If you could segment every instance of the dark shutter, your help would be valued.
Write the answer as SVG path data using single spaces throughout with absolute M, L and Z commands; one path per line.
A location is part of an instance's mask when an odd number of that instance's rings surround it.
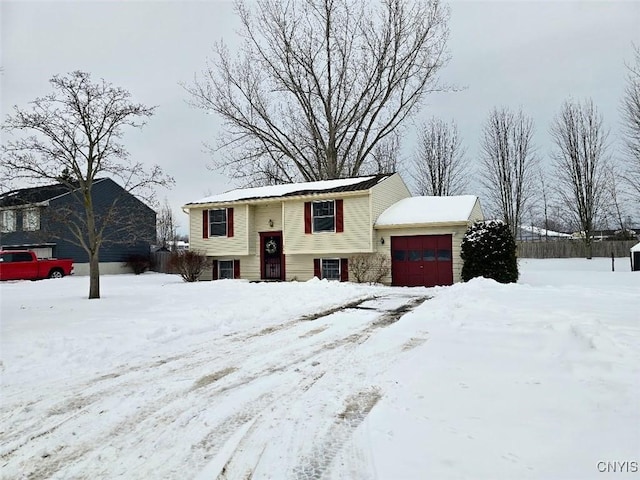
M 335 204 L 336 226 L 336 232 L 344 232 L 344 226 L 343 203 L 343 199 L 339 199 L 335 200 Z
M 321 275 L 321 263 L 320 259 L 314 259 L 314 276 L 320 279 L 322 278 Z
M 341 276 L 340 281 L 343 282 L 347 282 L 349 277 L 348 276 L 348 260 L 347 258 L 343 258 L 339 261 L 341 261 Z
M 234 208 L 227 208 L 227 237 L 233 237 L 234 235 Z
M 312 232 L 312 206 L 311 202 L 305 202 L 304 207 L 304 218 L 305 230 L 305 234 L 311 234 Z
M 209 211 L 204 209 L 203 214 L 202 237 L 205 238 L 205 239 L 209 237 Z
M 218 262 L 217 260 L 213 260 L 212 265 L 212 278 L 213 280 L 217 280 L 218 278 Z
M 235 260 L 233 261 L 234 275 L 233 279 L 239 279 L 240 277 L 240 260 Z

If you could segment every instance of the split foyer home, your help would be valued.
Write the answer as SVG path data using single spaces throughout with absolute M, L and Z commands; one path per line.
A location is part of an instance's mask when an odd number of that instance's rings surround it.
M 88 274 L 88 256 L 85 250 L 79 246 L 69 227 L 70 222 L 83 223 L 84 209 L 79 190 L 59 183 L 10 191 L 0 195 L 0 250 L 25 249 L 34 250 L 39 258 L 70 258 L 74 260 L 74 274 L 79 275 Z M 133 255 L 149 256 L 151 244 L 155 243 L 156 231 L 156 212 L 108 177 L 93 181 L 92 196 L 98 227 L 107 219 L 104 235 L 106 239 L 99 252 L 100 257 L 101 273 L 119 273 L 128 271 L 124 264 Z
M 391 272 L 382 282 L 395 285 L 416 286 L 448 285 L 460 280 L 460 243 L 467 228 L 473 221 L 482 219 L 482 211 L 477 196 L 436 197 L 412 197 L 399 174 L 382 174 L 373 176 L 240 189 L 204 198 L 184 205 L 183 210 L 189 215 L 190 249 L 202 252 L 212 260 L 212 267 L 201 279 L 295 280 L 304 281 L 314 277 L 345 281 L 352 279 L 349 270 L 349 258 L 355 255 L 381 254 L 390 258 Z

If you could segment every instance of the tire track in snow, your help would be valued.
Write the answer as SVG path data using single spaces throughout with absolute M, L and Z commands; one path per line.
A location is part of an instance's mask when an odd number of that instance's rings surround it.
M 296 327 L 300 323 L 322 318 L 338 311 L 359 306 L 363 303 L 378 298 L 374 296 L 366 296 L 316 313 L 303 315 L 279 325 L 260 329 L 254 333 L 238 332 L 224 336 L 217 340 L 205 342 L 186 353 L 127 367 L 123 370 L 102 374 L 86 382 L 74 393 L 72 398 L 51 404 L 45 409 L 50 413 L 43 419 L 41 414 L 35 414 L 32 422 L 24 422 L 17 427 L 9 424 L 11 413 L 17 406 L 3 402 L 3 411 L 7 414 L 1 424 L 9 426 L 6 432 L 0 432 L 0 441 L 3 447 L 0 453 L 0 459 L 4 459 L 31 441 L 51 433 L 72 420 L 89 413 L 91 404 L 102 399 L 115 389 L 125 387 L 129 390 L 179 372 L 209 363 L 223 360 L 229 356 L 231 348 L 212 358 L 209 353 L 223 345 L 228 346 L 228 342 L 243 342 L 260 337 L 264 337 Z M 37 413 L 39 403 L 49 403 L 46 395 L 38 402 L 31 403 L 25 407 Z M 57 416 L 63 412 L 72 412 L 61 420 Z M 131 378 L 131 373 L 138 376 L 137 381 Z M 197 356 L 204 354 L 201 359 Z M 5 433 L 11 437 L 5 437 Z
M 201 376 L 195 381 L 179 382 L 172 391 L 155 398 L 151 404 L 139 405 L 134 414 L 118 420 L 115 425 L 105 428 L 109 431 L 92 432 L 112 444 L 129 444 L 144 437 L 144 430 L 161 428 L 175 422 L 179 415 L 184 413 L 180 408 L 180 401 L 186 394 L 198 397 L 191 400 L 192 410 L 203 404 L 215 409 L 215 401 L 230 392 L 242 397 L 247 386 L 253 382 L 283 373 L 303 364 L 313 357 L 333 355 L 332 350 L 347 346 L 353 348 L 364 341 L 376 330 L 397 321 L 405 312 L 426 300 L 422 297 L 375 317 L 373 321 L 364 323 L 358 331 L 343 338 L 323 340 L 314 348 L 291 346 L 291 352 L 273 364 L 248 372 L 231 365 L 218 367 L 214 373 Z M 4 454 L 5 459 L 25 447 L 33 451 L 50 442 L 49 437 L 59 428 L 90 430 L 92 419 L 88 418 L 83 422 L 68 425 L 82 415 L 94 417 L 103 413 L 95 411 L 103 406 L 105 395 L 116 397 L 122 390 L 149 383 L 171 374 L 189 374 L 205 364 L 215 363 L 225 358 L 227 353 L 213 357 L 206 355 L 206 348 L 201 348 L 177 356 L 166 362 L 152 362 L 158 369 L 153 371 L 152 379 L 146 374 L 132 380 L 126 376 L 132 372 L 150 373 L 140 366 L 120 375 L 102 375 L 92 385 L 99 384 L 107 387 L 79 402 L 75 397 L 68 402 L 68 407 L 58 406 L 49 412 L 79 409 L 74 414 L 34 435 Z M 207 445 L 208 455 L 214 455 L 237 429 L 250 418 L 255 418 L 285 398 L 310 389 L 326 372 L 322 372 L 308 380 L 302 372 L 293 376 L 296 381 L 291 384 L 281 384 L 273 395 L 261 395 L 224 419 L 209 432 L 198 445 Z M 78 445 L 61 445 L 55 453 L 36 460 L 38 467 L 31 471 L 30 478 L 43 478 L 96 453 L 85 442 Z M 327 310 L 325 316 L 301 317 L 286 324 L 286 328 L 264 329 L 249 335 L 239 335 L 234 339 L 225 339 L 234 342 L 252 339 L 252 348 L 257 343 L 269 345 L 268 338 L 299 323 L 321 319 L 340 311 L 355 310 L 371 297 L 355 302 L 350 302 L 341 308 Z M 206 456 L 196 459 L 199 448 L 191 448 L 195 455 L 189 463 L 200 464 L 207 460 Z M 182 359 L 192 359 L 189 354 L 197 356 L 202 353 L 206 356 L 183 364 Z M 316 330 L 309 338 L 324 333 Z M 95 405 L 100 397 L 102 404 Z M 260 342 L 261 338 L 268 341 Z
M 368 387 L 354 394 L 346 393 L 345 407 L 329 430 L 329 434 L 320 440 L 311 455 L 302 459 L 292 472 L 293 478 L 321 478 L 339 451 L 382 396 L 377 387 Z M 424 302 L 428 297 L 409 296 L 409 301 L 391 310 L 384 311 L 360 331 L 344 338 L 325 345 L 322 350 L 326 352 L 341 347 L 347 347 L 340 356 L 330 355 L 327 362 L 318 362 L 325 366 L 325 371 L 318 380 L 327 372 L 339 370 L 346 356 L 354 351 L 356 347 L 365 341 L 376 331 L 392 324 Z M 239 444 L 224 464 L 224 468 L 217 478 L 221 480 L 232 478 L 251 478 L 270 439 L 268 435 L 260 439 L 256 432 L 265 422 L 254 421 L 251 428 L 243 436 Z M 285 418 L 292 405 L 300 399 L 304 392 L 299 391 L 297 396 L 287 398 L 286 402 L 278 406 L 281 418 Z M 249 456 L 243 452 L 260 452 L 258 460 Z M 269 416 L 272 420 L 279 417 L 276 413 Z M 309 358 L 320 353 L 316 351 Z

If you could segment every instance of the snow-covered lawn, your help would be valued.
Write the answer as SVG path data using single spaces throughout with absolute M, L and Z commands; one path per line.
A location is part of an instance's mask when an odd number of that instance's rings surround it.
M 629 272 L 628 259 L 618 259 L 613 274 L 610 259 L 582 260 L 522 260 L 520 284 L 501 285 L 483 278 L 446 288 L 387 288 L 317 281 L 261 285 L 234 280 L 186 284 L 176 277 L 158 274 L 102 277 L 102 300 L 86 300 L 87 277 L 0 284 L 2 403 L 0 411 L 0 461 L 2 478 L 253 479 L 368 479 L 625 478 L 640 461 L 640 272 Z M 600 472 L 614 467 L 628 474 Z

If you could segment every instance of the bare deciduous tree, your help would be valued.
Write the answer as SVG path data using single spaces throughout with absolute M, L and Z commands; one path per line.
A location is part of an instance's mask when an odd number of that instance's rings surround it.
M 153 187 L 158 185 L 169 186 L 173 181 L 156 165 L 147 170 L 141 163 L 130 161 L 126 151 L 119 141 L 124 127 L 142 127 L 144 120 L 152 115 L 154 109 L 131 102 L 129 92 L 104 81 L 93 83 L 88 73 L 77 71 L 64 76 L 54 76 L 50 81 L 54 92 L 31 102 L 31 110 L 14 107 L 13 115 L 8 116 L 4 125 L 6 131 L 14 133 L 26 132 L 26 136 L 9 141 L 4 146 L 0 164 L 4 176 L 10 180 L 28 180 L 40 183 L 48 181 L 63 183 L 76 195 L 83 211 L 70 213 L 66 219 L 76 243 L 86 251 L 89 258 L 90 274 L 89 298 L 100 298 L 99 251 L 109 227 L 122 220 L 122 213 L 119 209 L 120 195 L 110 205 L 97 205 L 92 193 L 94 182 L 104 175 L 118 181 L 123 190 L 150 201 L 153 197 Z
M 626 192 L 622 181 L 622 177 L 619 172 L 619 167 L 612 162 L 606 167 L 605 178 L 606 193 L 605 200 L 605 213 L 607 226 L 611 221 L 614 228 L 621 233 L 617 237 L 626 239 L 629 230 L 631 226 L 628 221 L 630 215 L 627 211 Z
M 447 123 L 439 119 L 432 118 L 429 122 L 422 125 L 418 136 L 418 144 L 414 158 L 414 165 L 416 172 L 416 179 L 418 191 L 420 195 L 443 196 L 461 194 L 467 185 L 466 165 L 464 158 L 464 151 L 455 122 Z
M 533 185 L 537 164 L 533 143 L 533 121 L 521 111 L 515 113 L 505 108 L 493 110 L 484 125 L 481 146 L 481 181 L 487 192 L 490 202 L 503 221 L 508 225 L 513 237 L 517 238 L 518 229 L 521 224 L 523 214 L 526 210 L 534 192 Z
M 622 108 L 623 120 L 625 128 L 625 135 L 628 157 L 628 166 L 625 177 L 627 184 L 634 190 L 636 202 L 640 202 L 640 48 L 635 47 L 635 64 L 626 66 L 628 67 L 627 84 L 623 99 Z
M 166 198 L 157 215 L 157 241 L 159 246 L 166 249 L 170 249 L 171 251 L 175 251 L 177 238 L 177 226 L 171 206 L 169 204 Z
M 447 63 L 448 9 L 437 0 L 384 0 L 378 4 L 353 0 L 259 0 L 250 6 L 240 1 L 236 3 L 244 45 L 240 52 L 232 52 L 222 43 L 215 44 L 215 58 L 187 89 L 195 106 L 218 114 L 226 126 L 213 153 L 222 152 L 222 158 L 214 158 L 214 164 L 251 184 L 280 183 L 295 180 L 320 180 L 354 176 L 373 170 L 390 170 L 387 164 L 377 165 L 373 154 L 377 148 L 388 150 L 405 119 L 416 112 L 423 97 L 430 92 L 444 89 L 437 80 L 438 71 Z
M 602 117 L 590 99 L 582 103 L 569 100 L 564 102 L 559 113 L 553 120 L 550 132 L 556 148 L 553 156 L 554 160 L 558 194 L 576 225 L 580 228 L 585 245 L 588 259 L 592 257 L 592 238 L 596 219 L 603 209 L 607 185 L 606 178 L 608 159 L 606 155 L 606 142 L 608 134 L 604 129 Z

